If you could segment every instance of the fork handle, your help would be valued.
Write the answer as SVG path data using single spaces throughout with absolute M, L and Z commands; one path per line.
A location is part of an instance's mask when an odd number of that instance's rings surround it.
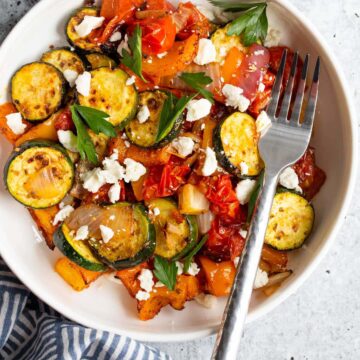
M 259 195 L 254 211 L 245 246 L 238 266 L 234 283 L 224 313 L 220 329 L 216 341 L 214 350 L 212 356 L 212 360 L 232 360 L 236 359 L 246 317 L 248 310 L 254 283 L 259 263 L 270 212 L 278 180 L 278 173 L 271 174 L 265 171 L 264 178 L 263 187 Z

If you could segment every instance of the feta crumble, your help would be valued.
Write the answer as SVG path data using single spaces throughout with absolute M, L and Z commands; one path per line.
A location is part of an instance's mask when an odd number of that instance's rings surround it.
M 266 111 L 263 110 L 258 116 L 256 120 L 256 128 L 258 133 L 263 134 L 271 125 L 271 121 L 269 117 L 266 112 Z
M 84 225 L 77 229 L 76 235 L 74 239 L 75 240 L 79 241 L 82 240 L 86 240 L 88 238 L 89 234 L 89 229 L 87 225 Z
M 23 134 L 27 126 L 22 121 L 22 117 L 20 113 L 18 112 L 19 113 L 14 113 L 6 115 L 7 125 L 15 135 L 19 135 Z
M 167 52 L 162 52 L 164 53 L 157 54 L 157 57 L 160 59 L 164 58 L 167 54 Z
M 109 39 L 110 42 L 115 42 L 121 40 L 122 36 L 120 32 L 118 31 L 117 31 L 113 33 Z
M 118 182 L 117 182 L 111 186 L 108 192 L 108 196 L 111 203 L 115 203 L 120 200 L 121 188 Z
M 154 217 L 155 216 L 161 215 L 160 214 L 160 212 L 159 208 L 155 207 L 153 210 Z
M 209 309 L 213 308 L 216 304 L 217 303 L 217 299 L 214 295 L 201 293 L 195 297 L 195 301 L 200 305 L 208 309 Z
M 211 40 L 203 38 L 202 37 L 199 41 L 198 51 L 196 57 L 195 56 L 194 62 L 199 65 L 205 65 L 209 63 L 214 62 L 216 59 L 216 49 L 214 45 Z
M 146 122 L 149 118 L 150 116 L 150 112 L 148 107 L 146 106 L 148 105 L 142 105 L 139 110 L 137 114 L 137 118 L 138 120 L 141 124 Z
M 298 176 L 295 171 L 292 167 L 288 167 L 280 174 L 279 181 L 280 185 L 288 189 L 292 189 L 301 190 L 299 186 L 299 180 Z
M 66 149 L 73 152 L 78 152 L 77 141 L 77 137 L 72 131 L 68 130 L 59 130 L 58 129 L 57 134 L 59 141 L 64 147 Z
M 183 263 L 182 263 L 178 261 L 176 261 L 177 273 L 178 276 L 183 274 L 183 271 L 184 267 Z
M 102 186 L 106 184 L 106 182 L 102 171 L 101 168 L 95 168 L 87 172 L 82 175 L 83 185 L 83 187 L 87 190 L 92 193 L 96 193 Z
M 193 140 L 189 137 L 181 137 L 181 136 L 172 141 L 172 146 L 178 153 L 181 157 L 185 157 L 189 156 L 193 152 L 195 144 Z
M 53 221 L 53 225 L 57 225 L 59 223 L 64 221 L 74 210 L 74 209 L 71 205 L 67 205 L 63 207 L 63 208 L 59 210 L 55 216 Z
M 150 298 L 150 294 L 149 293 L 145 291 L 139 290 L 136 295 L 137 296 L 135 296 L 137 300 L 141 301 L 145 301 L 149 299 Z
M 205 99 L 200 99 L 198 100 L 192 100 L 188 103 L 187 108 L 187 113 L 186 120 L 192 122 L 200 119 L 210 114 L 212 104 L 209 100 Z
M 90 73 L 85 71 L 85 72 L 78 76 L 76 80 L 75 79 L 76 88 L 79 93 L 84 96 L 89 96 L 90 92 L 91 80 L 91 75 Z
M 140 179 L 140 177 L 144 175 L 146 172 L 146 168 L 140 163 L 133 160 L 129 158 L 124 159 L 124 163 L 126 166 L 126 173 L 124 177 L 124 181 L 128 183 L 132 181 L 136 181 Z
M 248 165 L 244 162 L 240 162 L 240 169 L 241 175 L 247 175 L 249 171 Z
M 243 89 L 240 88 L 230 84 L 225 84 L 222 90 L 223 95 L 226 97 L 226 105 L 229 106 L 236 108 L 241 112 L 245 112 L 248 108 L 250 104 L 250 100 L 243 96 Z
M 134 84 L 136 79 L 134 75 L 133 75 L 126 80 L 126 85 L 129 86 Z
M 123 49 L 128 51 L 130 54 L 130 49 L 128 43 L 128 37 L 125 33 L 124 40 L 121 41 L 117 49 L 118 54 L 121 56 L 122 56 L 122 51 Z
M 148 269 L 142 269 L 140 275 L 139 274 L 138 279 L 140 282 L 140 287 L 147 292 L 151 292 L 154 285 L 153 276 L 152 271 Z
M 100 225 L 100 230 L 102 239 L 104 243 L 107 243 L 112 239 L 114 235 L 114 231 L 110 228 L 106 226 L 102 225 Z
M 67 70 L 64 70 L 63 74 L 65 78 L 71 87 L 74 87 L 76 79 L 78 78 L 79 74 L 79 73 L 75 71 L 70 69 L 65 69 Z
M 205 176 L 209 176 L 213 174 L 217 169 L 217 165 L 218 167 L 216 156 L 214 151 L 209 147 L 207 147 L 206 150 L 206 156 L 204 164 L 202 170 L 202 175 Z
M 241 205 L 244 205 L 249 202 L 251 195 L 254 190 L 256 186 L 256 180 L 246 179 L 239 182 L 236 187 L 236 195 Z
M 200 268 L 198 266 L 195 262 L 192 262 L 189 267 L 188 272 L 187 270 L 187 274 L 194 276 L 195 276 L 200 272 Z
M 80 38 L 83 38 L 89 35 L 93 30 L 98 28 L 101 27 L 105 19 L 104 17 L 100 17 L 90 16 L 86 15 L 80 24 L 75 26 L 75 30 Z
M 263 287 L 267 284 L 269 280 L 267 272 L 262 270 L 259 267 L 256 274 L 256 276 L 253 288 L 256 289 Z
M 264 46 L 267 47 L 273 47 L 278 46 L 281 38 L 281 34 L 279 30 L 273 28 L 269 28 L 266 38 L 264 42 Z

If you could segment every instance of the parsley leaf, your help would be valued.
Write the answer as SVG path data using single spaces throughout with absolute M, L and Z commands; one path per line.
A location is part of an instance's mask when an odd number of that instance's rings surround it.
M 106 113 L 93 108 L 77 105 L 72 105 L 76 111 L 86 123 L 92 131 L 93 130 L 96 134 L 102 133 L 110 137 L 116 137 L 116 132 L 113 125 L 109 121 L 105 120 L 110 116 Z
M 136 25 L 133 34 L 129 38 L 128 43 L 131 53 L 127 49 L 122 49 L 122 56 L 121 63 L 128 67 L 130 69 L 139 77 L 145 82 L 146 82 L 142 74 L 142 31 L 139 25 Z
M 263 184 L 264 174 L 262 171 L 258 178 L 254 189 L 250 197 L 248 205 L 248 209 L 247 222 L 249 223 L 251 220 L 252 215 L 255 207 L 258 196 Z
M 82 159 L 87 159 L 94 164 L 98 164 L 98 158 L 96 152 L 95 147 L 88 133 L 86 128 L 77 112 L 73 104 L 70 108 L 72 116 L 72 119 L 75 125 L 77 132 L 77 145 L 80 155 Z
M 266 13 L 267 3 L 256 5 L 243 12 L 237 19 L 231 22 L 228 28 L 227 35 L 242 35 L 242 39 L 245 46 L 249 46 L 254 43 L 258 40 L 264 41 L 266 37 L 268 29 L 268 22 Z
M 226 2 L 222 0 L 208 0 L 211 4 L 220 8 L 224 9 L 225 12 L 238 12 L 242 11 L 247 10 L 255 6 L 263 5 L 264 3 L 265 2 L 258 3 L 254 3 L 240 4 L 232 2 Z
M 210 91 L 206 90 L 204 87 L 212 83 L 214 81 L 208 76 L 206 76 L 204 72 L 192 73 L 183 72 L 180 77 L 184 82 L 195 90 L 208 100 L 213 104 L 214 104 L 213 95 Z
M 175 98 L 172 93 L 169 93 L 167 98 L 164 103 L 160 116 L 160 119 L 156 141 L 157 142 L 161 141 L 164 137 L 166 137 L 173 127 L 176 121 L 185 109 L 190 100 L 191 100 L 197 95 L 191 96 L 184 96 L 179 99 Z
M 162 283 L 170 290 L 174 290 L 176 284 L 177 268 L 175 262 L 170 262 L 163 258 L 155 255 L 154 265 L 155 269 L 154 270 L 154 274 L 158 280 Z
M 208 239 L 208 235 L 205 235 L 197 244 L 185 258 L 184 261 L 184 273 L 187 273 L 189 269 L 190 265 L 193 260 L 193 258 L 199 251 L 201 249 Z

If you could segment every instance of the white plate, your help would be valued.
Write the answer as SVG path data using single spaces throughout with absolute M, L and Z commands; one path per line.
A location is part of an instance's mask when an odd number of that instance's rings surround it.
M 153 321 L 141 322 L 136 315 L 136 305 L 122 285 L 110 281 L 104 277 L 97 281 L 88 289 L 80 293 L 73 291 L 53 270 L 55 261 L 61 254 L 49 251 L 44 243 L 36 242 L 33 230 L 33 223 L 27 211 L 7 194 L 1 181 L 0 190 L 0 253 L 17 276 L 40 298 L 70 319 L 91 327 L 129 335 L 140 340 L 153 341 L 184 341 L 214 333 L 219 325 L 225 302 L 222 298 L 213 310 L 204 309 L 194 302 L 188 303 L 183 311 L 179 312 L 167 307 Z M 315 133 L 312 144 L 317 150 L 317 160 L 328 176 L 327 182 L 315 200 L 316 218 L 314 232 L 306 247 L 301 250 L 292 253 L 290 265 L 295 274 L 269 299 L 256 294 L 252 301 L 248 318 L 249 322 L 264 315 L 280 304 L 300 286 L 314 269 L 328 248 L 344 216 L 354 186 L 356 157 L 356 123 L 343 75 L 333 56 L 321 37 L 299 12 L 284 0 L 273 0 L 269 7 L 270 25 L 279 29 L 283 36 L 282 43 L 297 49 L 303 54 L 309 52 L 313 60 L 319 54 L 322 58 L 321 87 Z M 50 45 L 64 45 L 64 24 L 70 13 L 82 4 L 82 0 L 41 0 L 17 25 L 0 48 L 0 103 L 7 101 L 9 80 L 16 69 L 25 63 L 37 60 Z M 2 169 L 11 148 L 2 137 L 0 163 Z

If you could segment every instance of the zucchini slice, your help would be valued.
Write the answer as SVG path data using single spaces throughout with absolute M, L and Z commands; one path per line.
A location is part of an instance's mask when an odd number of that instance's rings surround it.
M 195 216 L 181 215 L 176 204 L 172 199 L 166 198 L 152 199 L 147 203 L 148 207 L 152 214 L 151 217 L 153 223 L 155 227 L 156 235 L 156 245 L 155 254 L 167 259 L 178 260 L 187 255 L 198 242 L 198 228 Z
M 71 188 L 73 183 L 74 175 L 74 168 L 73 164 L 64 148 L 55 142 L 43 140 L 33 140 L 24 143 L 19 147 L 15 149 L 8 160 L 4 170 L 4 181 L 9 192 L 15 199 L 27 207 L 36 208 L 47 208 L 55 205 L 61 202 Z
M 75 49 L 81 53 L 96 52 L 100 52 L 100 46 L 94 43 L 89 40 L 89 36 L 83 38 L 79 37 L 78 33 L 76 31 L 75 27 L 81 23 L 86 16 L 98 16 L 98 9 L 95 7 L 83 7 L 75 12 L 70 18 L 67 23 L 65 30 L 66 36 L 68 41 Z
M 97 69 L 101 67 L 107 67 L 112 68 L 112 69 L 116 67 L 116 62 L 108 56 L 100 53 L 90 53 L 85 55 L 86 59 L 90 66 L 90 69 L 95 70 L 93 69 Z
M 216 51 L 216 62 L 222 63 L 225 59 L 228 53 L 233 47 L 237 47 L 240 51 L 246 52 L 246 48 L 244 46 L 241 42 L 241 38 L 237 35 L 230 35 L 232 36 L 227 35 L 227 32 L 229 25 L 225 25 L 225 26 L 216 30 L 211 36 L 211 40 L 215 47 Z
M 150 114 L 149 118 L 146 122 L 142 123 L 136 118 L 129 122 L 125 129 L 127 137 L 134 144 L 146 148 L 164 146 L 173 140 L 178 135 L 184 118 L 181 116 L 177 119 L 172 129 L 167 136 L 158 143 L 156 143 L 156 138 L 158 131 L 162 109 L 165 101 L 168 95 L 163 91 L 155 90 L 157 91 L 145 91 L 139 94 L 139 106 L 147 106 L 149 110 Z
M 259 175 L 264 166 L 262 159 L 260 157 L 258 149 L 258 142 L 259 136 L 256 129 L 255 120 L 249 115 L 245 113 L 235 112 L 220 123 L 216 127 L 213 134 L 213 143 L 217 158 L 220 164 L 228 171 L 240 177 L 251 177 Z M 248 169 L 247 174 L 242 174 L 241 169 L 242 163 L 245 163 Z
M 265 243 L 278 250 L 292 250 L 301 247 L 311 232 L 314 221 L 314 209 L 305 198 L 292 192 L 283 192 L 275 195 L 265 238 Z
M 63 48 L 59 48 L 51 50 L 43 54 L 40 61 L 50 64 L 54 66 L 63 73 L 66 70 L 71 70 L 77 72 L 79 75 L 85 71 L 85 65 L 81 57 L 74 52 L 68 48 L 64 47 Z
M 138 99 L 137 93 L 133 85 L 126 85 L 126 82 L 129 77 L 127 73 L 120 69 L 111 69 L 106 67 L 102 67 L 91 71 L 91 81 L 90 96 L 84 96 L 78 93 L 78 101 L 80 105 L 91 107 L 106 112 L 110 116 L 109 120 L 113 125 L 122 127 L 133 118 L 136 112 Z
M 29 121 L 41 121 L 47 119 L 61 107 L 66 95 L 66 81 L 60 71 L 52 65 L 42 62 L 35 62 L 23 66 L 13 75 L 11 82 L 11 94 L 12 100 L 17 110 L 21 113 L 23 117 Z
M 86 241 L 80 241 L 74 240 L 74 231 L 71 231 L 67 225 L 64 222 L 56 231 L 54 234 L 53 239 L 55 246 L 68 258 L 73 262 L 82 267 L 88 270 L 93 271 L 105 271 L 107 268 L 93 253 L 91 249 Z
M 106 243 L 102 242 L 100 232 L 96 233 L 89 241 L 89 244 L 98 258 L 106 264 L 113 268 L 118 270 L 135 266 L 149 259 L 154 253 L 156 240 L 154 227 L 147 216 L 144 206 L 140 204 L 132 204 L 123 202 L 103 208 L 109 214 L 107 221 L 100 223 L 110 228 L 114 231 L 115 235 Z

